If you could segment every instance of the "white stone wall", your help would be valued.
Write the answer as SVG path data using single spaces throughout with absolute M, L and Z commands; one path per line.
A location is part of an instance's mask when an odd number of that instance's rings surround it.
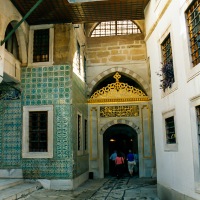
M 192 0 L 181 0 L 177 1 L 169 0 L 151 0 L 145 12 L 146 24 L 146 35 L 147 55 L 149 58 L 150 62 L 152 89 L 152 96 L 154 119 L 154 128 L 156 152 L 157 164 L 157 176 L 159 185 L 172 191 L 174 190 L 180 194 L 191 197 L 195 199 L 200 199 L 200 195 L 199 160 L 197 144 L 197 132 L 194 105 L 200 105 L 200 64 L 194 67 L 192 65 L 190 55 L 190 51 L 185 12 Z M 168 34 L 170 32 L 173 57 L 173 61 L 175 74 L 175 82 L 172 88 L 167 90 L 165 93 L 160 89 L 160 78 L 156 73 L 160 71 L 161 65 L 161 50 L 160 46 L 162 42 Z M 165 140 L 164 116 L 171 112 L 174 112 L 176 134 L 177 138 L 177 148 L 166 149 Z M 162 191 L 158 191 L 161 195 L 163 200 Z

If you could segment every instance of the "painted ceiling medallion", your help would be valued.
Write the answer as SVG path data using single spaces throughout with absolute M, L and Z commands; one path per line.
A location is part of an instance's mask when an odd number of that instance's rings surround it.
M 148 95 L 147 97 L 146 94 L 140 90 L 134 87 L 129 85 L 126 83 L 119 82 L 119 80 L 121 77 L 121 76 L 117 71 L 116 73 L 113 77 L 117 80 L 115 81 L 117 82 L 109 84 L 105 87 L 101 88 L 101 89 L 96 91 L 91 97 L 88 101 L 88 103 L 103 103 L 124 102 L 143 101 L 149 101 Z

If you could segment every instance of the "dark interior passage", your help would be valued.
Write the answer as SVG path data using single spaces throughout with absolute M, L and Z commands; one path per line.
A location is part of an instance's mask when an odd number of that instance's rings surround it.
M 120 152 L 126 156 L 127 155 L 129 150 L 133 150 L 131 151 L 135 154 L 138 154 L 138 140 L 136 131 L 131 127 L 127 125 L 123 124 L 117 124 L 110 127 L 105 131 L 104 136 L 104 171 L 105 175 L 111 174 L 111 168 L 109 158 L 112 153 L 116 150 L 118 152 Z

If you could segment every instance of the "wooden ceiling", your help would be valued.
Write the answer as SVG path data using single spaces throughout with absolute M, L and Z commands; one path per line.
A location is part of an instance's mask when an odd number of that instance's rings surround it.
M 59 23 L 72 23 L 76 24 L 81 23 L 97 22 L 117 20 L 139 20 L 144 19 L 144 10 L 146 6 L 150 0 L 113 0 L 89 1 L 78 3 L 71 3 L 67 0 L 44 0 L 38 6 L 30 15 L 26 20 L 30 25 L 46 24 Z M 10 0 L 24 17 L 29 11 L 39 0 Z

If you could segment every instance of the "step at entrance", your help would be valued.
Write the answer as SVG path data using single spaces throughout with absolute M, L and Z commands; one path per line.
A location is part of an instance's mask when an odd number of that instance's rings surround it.
M 41 184 L 37 182 L 29 182 L 25 181 L 22 179 L 0 179 L 0 200 L 17 200 L 17 199 L 25 197 L 36 190 L 42 188 Z

